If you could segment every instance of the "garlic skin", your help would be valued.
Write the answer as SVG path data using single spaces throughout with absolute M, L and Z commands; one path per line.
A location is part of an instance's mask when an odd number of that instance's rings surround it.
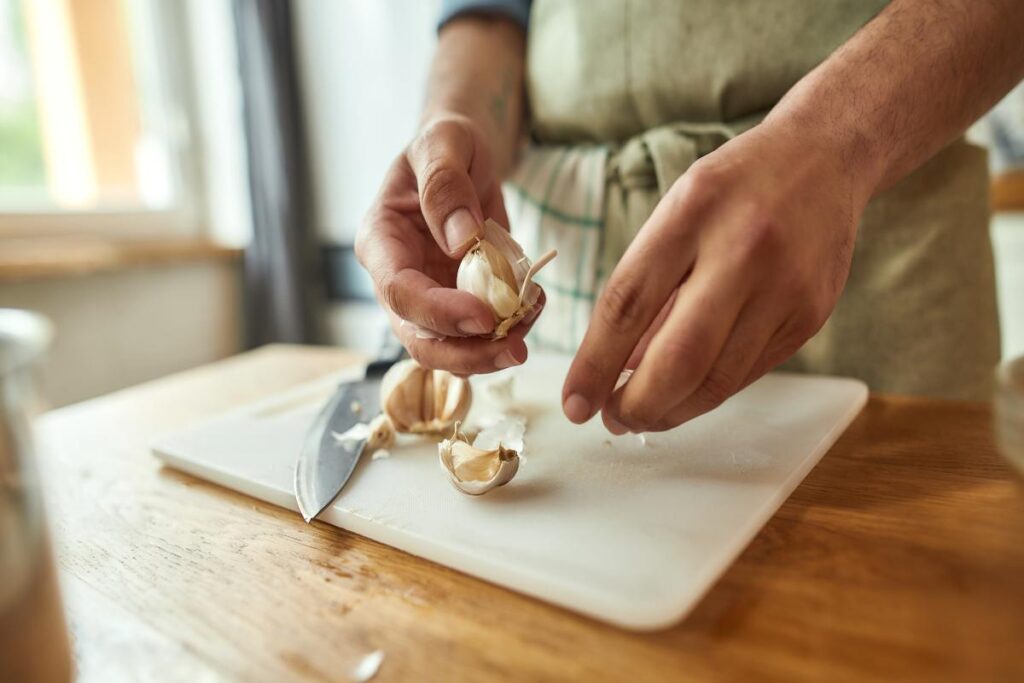
M 379 450 L 385 450 L 393 446 L 396 440 L 395 430 L 390 420 L 385 415 L 379 415 L 369 422 L 358 422 L 343 433 L 332 431 L 331 435 L 339 445 L 349 447 L 356 442 L 365 439 L 365 452 L 371 452 Z
M 510 481 L 517 473 L 520 459 L 518 453 L 499 444 L 496 449 L 490 450 L 477 448 L 469 443 L 457 428 L 452 438 L 443 440 L 438 445 L 440 463 L 447 473 L 452 484 L 459 490 L 470 495 L 481 495 Z
M 397 363 L 389 369 L 382 380 L 381 389 L 381 409 L 396 431 L 403 433 L 428 434 L 448 431 L 455 424 L 464 419 L 470 408 L 472 400 L 472 390 L 468 381 L 445 371 L 425 369 L 412 359 L 407 359 Z
M 558 254 L 555 250 L 548 251 L 535 263 L 531 263 L 520 246 L 505 229 L 489 218 L 483 225 L 483 236 L 464 256 L 459 267 L 456 280 L 457 289 L 471 293 L 490 307 L 495 316 L 496 326 L 491 336 L 496 340 L 505 337 L 511 329 L 533 309 L 540 295 L 540 288 L 532 280 L 533 276 Z

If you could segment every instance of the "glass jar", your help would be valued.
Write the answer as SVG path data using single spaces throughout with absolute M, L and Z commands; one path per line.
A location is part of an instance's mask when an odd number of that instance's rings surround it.
M 1008 460 L 1024 475 L 1024 356 L 1005 361 L 999 368 L 997 375 L 997 385 L 995 405 L 995 426 L 998 446 L 1004 457 Z
M 45 683 L 70 680 L 72 673 L 69 645 L 43 511 L 42 497 L 33 455 L 30 420 L 35 404 L 35 368 L 51 337 L 51 326 L 43 317 L 26 311 L 0 308 L 0 681 L 23 681 Z

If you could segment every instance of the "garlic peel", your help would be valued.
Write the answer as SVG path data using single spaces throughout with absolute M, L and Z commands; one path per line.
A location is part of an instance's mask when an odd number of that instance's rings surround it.
M 480 430 L 472 441 L 472 445 L 476 448 L 486 450 L 491 450 L 504 446 L 519 453 L 521 458 L 524 450 L 524 437 L 526 430 L 527 421 L 525 416 L 512 412 L 491 416 L 489 416 L 480 420 Z
M 343 433 L 332 431 L 331 435 L 337 444 L 349 448 L 359 441 L 365 440 L 365 448 L 366 452 L 389 448 L 395 444 L 396 434 L 391 422 L 384 414 L 377 416 L 369 422 L 358 422 Z
M 495 449 L 485 449 L 477 448 L 469 443 L 456 427 L 453 437 L 439 443 L 438 448 L 440 463 L 447 473 L 452 484 L 462 492 L 472 495 L 480 495 L 509 482 L 517 474 L 519 463 L 519 454 L 514 450 L 503 447 L 500 443 Z

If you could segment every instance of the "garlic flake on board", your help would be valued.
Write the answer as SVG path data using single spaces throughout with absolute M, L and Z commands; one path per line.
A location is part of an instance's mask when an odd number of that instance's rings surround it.
M 521 247 L 506 230 L 489 218 L 483 225 L 483 236 L 464 256 L 459 267 L 456 280 L 457 288 L 472 294 L 489 306 L 495 314 L 496 326 L 492 336 L 496 339 L 501 338 L 531 311 L 540 296 L 540 287 L 531 281 L 534 275 L 557 255 L 556 250 L 550 250 L 533 263 L 526 257 Z
M 447 431 L 456 423 L 464 419 L 469 410 L 472 399 L 472 390 L 468 381 L 445 371 L 425 369 L 414 360 L 409 359 L 398 362 L 390 368 L 383 378 L 381 386 L 381 408 L 396 430 L 402 433 L 437 433 Z
M 493 450 L 481 449 L 471 445 L 455 426 L 455 432 L 450 439 L 446 439 L 438 444 L 440 462 L 454 486 L 463 492 L 472 495 L 480 495 L 509 482 L 516 474 L 519 464 L 518 453 L 499 444 Z
M 365 448 L 367 452 L 390 448 L 395 442 L 396 436 L 394 428 L 390 420 L 385 415 L 379 415 L 368 423 L 359 421 L 343 433 L 332 431 L 331 435 L 339 445 L 348 446 L 357 441 L 366 440 Z

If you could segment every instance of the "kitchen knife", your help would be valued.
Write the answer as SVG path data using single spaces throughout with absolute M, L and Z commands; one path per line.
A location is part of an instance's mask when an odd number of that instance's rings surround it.
M 299 509 L 306 522 L 310 522 L 334 500 L 350 477 L 365 448 L 368 437 L 352 439 L 337 439 L 334 434 L 342 434 L 359 422 L 370 422 L 380 411 L 380 390 L 382 377 L 390 367 L 403 357 L 404 349 L 388 329 L 378 358 L 367 366 L 363 379 L 342 383 L 324 406 L 307 432 L 295 472 L 294 487 Z

